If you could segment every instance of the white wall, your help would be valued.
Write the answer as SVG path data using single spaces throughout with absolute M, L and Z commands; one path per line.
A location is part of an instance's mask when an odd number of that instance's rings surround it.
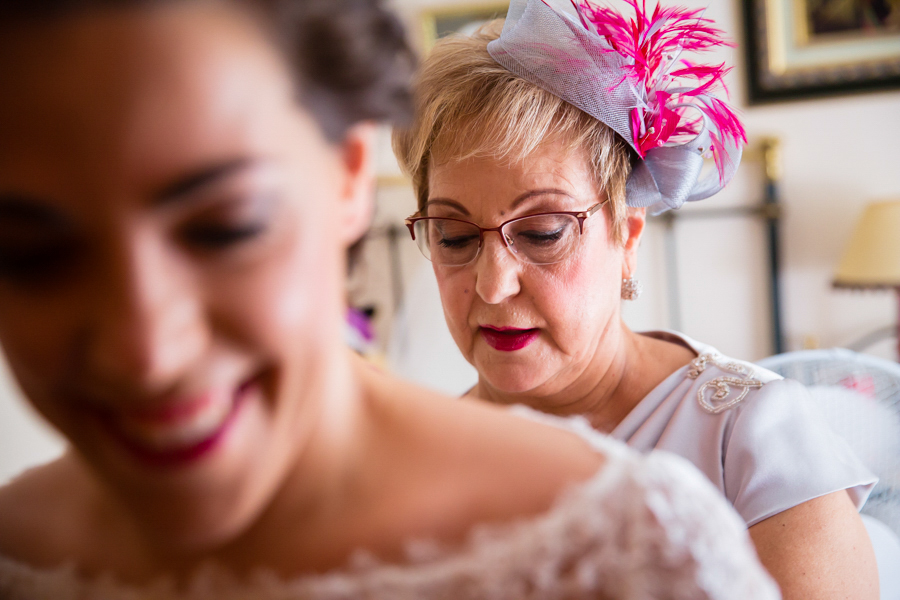
M 900 199 L 900 92 L 886 93 L 751 109 L 746 112 L 747 127 L 754 132 L 777 134 L 784 142 L 784 171 L 783 193 L 788 213 L 784 226 L 786 320 L 792 346 L 797 347 L 805 336 L 816 336 L 823 346 L 848 344 L 870 330 L 895 321 L 897 302 L 895 295 L 886 292 L 857 293 L 831 290 L 830 283 L 834 268 L 856 221 L 867 203 L 879 199 Z
M 48 427 L 22 400 L 7 371 L 0 355 L 0 485 L 25 469 L 52 460 L 62 452 L 64 445 L 59 435 Z

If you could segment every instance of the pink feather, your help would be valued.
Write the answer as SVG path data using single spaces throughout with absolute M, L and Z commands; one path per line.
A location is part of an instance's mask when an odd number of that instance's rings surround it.
M 641 97 L 643 104 L 632 110 L 631 125 L 636 147 L 643 158 L 650 149 L 684 137 L 696 135 L 700 131 L 701 119 L 689 120 L 687 106 L 691 106 L 703 113 L 710 123 L 710 133 L 713 143 L 711 150 L 721 177 L 727 158 L 720 150 L 724 140 L 746 143 L 746 134 L 735 112 L 726 104 L 711 95 L 721 88 L 728 94 L 723 78 L 730 71 L 723 65 L 697 65 L 682 59 L 680 68 L 674 68 L 680 52 L 704 52 L 720 46 L 732 46 L 710 20 L 703 17 L 703 10 L 656 6 L 651 13 L 647 13 L 646 0 L 623 0 L 634 10 L 631 19 L 609 8 L 592 4 L 590 0 L 571 0 L 585 28 L 603 38 L 610 47 L 604 51 L 617 52 L 627 59 L 623 77 L 630 81 Z

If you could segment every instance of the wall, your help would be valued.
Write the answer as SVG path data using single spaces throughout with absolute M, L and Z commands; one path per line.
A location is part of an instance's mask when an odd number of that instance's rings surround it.
M 896 320 L 896 298 L 890 293 L 856 293 L 832 290 L 829 285 L 835 265 L 858 217 L 867 203 L 879 199 L 900 199 L 900 92 L 886 93 L 751 109 L 746 111 L 747 126 L 752 132 L 778 135 L 784 142 L 784 177 L 783 190 L 787 211 L 784 235 L 785 252 L 784 269 L 786 316 L 791 345 L 796 348 L 805 336 L 815 336 L 823 346 L 847 345 L 866 332 Z
M 64 446 L 61 437 L 48 427 L 37 416 L 21 399 L 20 395 L 2 361 L 0 359 L 0 486 L 27 467 L 43 463 L 53 459 L 61 453 Z

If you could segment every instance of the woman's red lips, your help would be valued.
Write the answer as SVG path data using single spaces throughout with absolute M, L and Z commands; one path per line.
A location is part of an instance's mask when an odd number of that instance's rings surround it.
M 183 398 L 178 402 L 174 402 L 169 405 L 158 408 L 138 410 L 131 411 L 127 418 L 136 422 L 155 423 L 163 424 L 168 423 L 174 423 L 191 417 L 209 405 L 211 401 L 210 394 L 201 394 L 191 398 Z
M 489 326 L 481 326 L 480 332 L 484 340 L 493 348 L 500 351 L 510 352 L 522 349 L 531 344 L 539 335 L 540 330 L 535 328 L 529 329 L 505 328 L 500 328 Z

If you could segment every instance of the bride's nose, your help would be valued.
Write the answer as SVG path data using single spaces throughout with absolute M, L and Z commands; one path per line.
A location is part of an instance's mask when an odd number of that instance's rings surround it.
M 180 377 L 203 353 L 209 338 L 201 294 L 196 288 L 178 257 L 167 251 L 165 244 L 150 235 L 137 235 L 118 248 L 107 264 L 96 288 L 96 300 L 87 328 L 85 355 L 86 367 L 102 380 L 126 386 L 137 386 L 148 391 L 165 387 Z

